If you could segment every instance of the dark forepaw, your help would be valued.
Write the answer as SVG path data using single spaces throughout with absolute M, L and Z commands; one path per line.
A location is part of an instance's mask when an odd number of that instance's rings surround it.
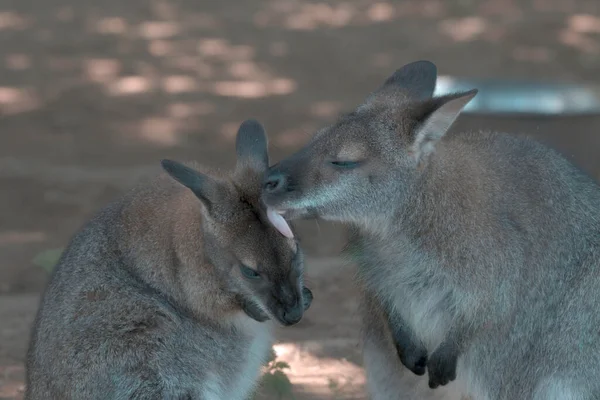
M 426 370 L 428 358 L 427 351 L 424 347 L 411 347 L 403 348 L 399 345 L 397 345 L 397 351 L 401 361 L 404 366 L 415 374 L 419 376 L 424 375 Z
M 433 389 L 437 388 L 437 387 L 446 385 L 456 379 L 456 373 L 458 357 L 454 355 L 452 356 L 445 354 L 439 354 L 434 352 L 428 362 L 427 367 L 429 375 L 429 387 Z
M 242 308 L 245 313 L 251 318 L 259 322 L 264 322 L 270 319 L 268 315 L 261 310 L 257 305 L 252 302 L 245 299 L 240 298 L 239 300 Z

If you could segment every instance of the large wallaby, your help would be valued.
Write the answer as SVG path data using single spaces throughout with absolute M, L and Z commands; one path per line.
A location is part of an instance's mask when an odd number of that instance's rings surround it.
M 312 292 L 303 286 L 303 254 L 295 239 L 281 235 L 269 221 L 259 200 L 262 178 L 268 167 L 267 143 L 263 127 L 253 119 L 241 124 L 237 138 L 237 165 L 233 174 L 204 173 L 176 161 L 162 160 L 165 172 L 151 182 L 143 184 L 103 210 L 75 235 L 62 257 L 46 289 L 34 326 L 27 362 L 26 399 L 94 400 L 119 399 L 160 399 L 245 400 L 251 394 L 272 344 L 270 320 L 275 319 L 285 326 L 299 322 L 312 300 Z
M 429 387 L 435 388 L 456 379 L 475 400 L 576 400 L 600 399 L 600 186 L 556 152 L 527 138 L 489 132 L 455 132 L 445 135 L 465 105 L 476 95 L 476 90 L 432 98 L 438 73 L 434 64 L 422 60 L 400 68 L 357 109 L 321 131 L 302 149 L 269 169 L 262 192 L 266 206 L 289 219 L 315 217 L 348 223 L 355 231 L 348 250 L 357 257 L 360 282 L 366 285 L 364 350 L 370 392 L 375 400 L 404 399 L 394 376 L 400 376 L 390 337 L 394 339 L 401 362 L 418 376 L 428 372 Z

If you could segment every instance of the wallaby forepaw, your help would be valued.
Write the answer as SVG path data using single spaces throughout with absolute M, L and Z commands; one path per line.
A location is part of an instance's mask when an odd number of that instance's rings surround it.
M 420 376 L 424 375 L 426 370 L 428 359 L 427 352 L 425 348 L 420 348 L 404 349 L 400 347 L 402 346 L 397 346 L 397 349 L 400 360 L 404 366 L 415 374 Z
M 427 367 L 429 375 L 429 387 L 432 389 L 446 385 L 456 379 L 457 360 L 456 356 L 451 357 L 439 355 L 439 357 L 435 352 L 427 363 Z
M 241 298 L 237 301 L 239 301 L 242 308 L 245 313 L 251 318 L 259 322 L 264 322 L 270 319 L 270 317 L 255 304 L 252 302 Z

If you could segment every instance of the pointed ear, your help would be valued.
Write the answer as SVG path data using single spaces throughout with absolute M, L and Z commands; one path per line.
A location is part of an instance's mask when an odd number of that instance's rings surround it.
M 162 168 L 174 179 L 191 190 L 209 209 L 214 204 L 219 202 L 222 196 L 222 189 L 221 184 L 214 179 L 181 163 L 172 160 L 164 159 L 161 163 Z
M 242 123 L 238 131 L 236 141 L 236 148 L 237 158 L 236 171 L 243 170 L 249 168 L 261 173 L 266 172 L 268 165 L 267 137 L 263 126 L 257 120 L 249 119 Z
M 421 60 L 406 65 L 397 70 L 394 74 L 387 79 L 379 90 L 387 90 L 390 88 L 396 88 L 409 95 L 409 99 L 420 101 L 431 98 L 435 89 L 437 78 L 437 67 L 430 61 Z
M 421 161 L 434 151 L 437 143 L 446 133 L 455 121 L 462 110 L 477 93 L 478 89 L 474 89 L 467 92 L 452 94 L 439 97 L 429 100 L 422 105 L 421 115 L 418 117 L 419 123 L 416 127 L 411 152 L 415 157 L 417 161 Z

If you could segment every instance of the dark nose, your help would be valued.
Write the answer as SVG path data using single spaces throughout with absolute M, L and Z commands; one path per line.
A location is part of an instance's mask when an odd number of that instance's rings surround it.
M 302 319 L 303 313 L 303 305 L 299 303 L 296 304 L 296 305 L 290 308 L 288 308 L 284 311 L 283 316 L 284 321 L 289 325 L 292 325 L 297 323 Z
M 275 170 L 268 173 L 267 177 L 265 178 L 263 186 L 265 191 L 268 193 L 274 193 L 279 192 L 285 190 L 286 180 L 285 175 L 279 171 Z
M 312 303 L 313 299 L 313 295 L 311 290 L 309 288 L 305 287 L 304 287 L 302 291 L 303 297 L 303 307 L 304 311 L 307 311 L 310 307 Z

